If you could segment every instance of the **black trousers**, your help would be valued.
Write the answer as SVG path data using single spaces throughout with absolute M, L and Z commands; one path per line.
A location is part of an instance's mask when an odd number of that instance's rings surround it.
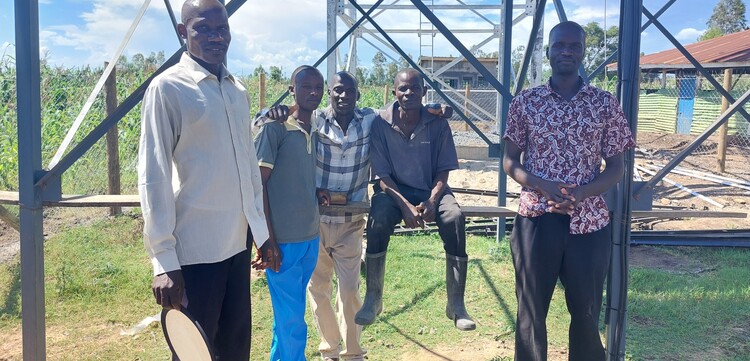
M 531 218 L 516 216 L 510 242 L 516 277 L 516 293 L 518 304 L 516 332 L 515 361 L 547 360 L 547 337 L 546 320 L 550 303 L 558 278 L 564 287 L 567 307 L 571 317 L 569 328 L 569 361 L 605 360 L 605 352 L 599 336 L 599 315 L 601 310 L 604 281 L 608 271 L 611 253 L 611 225 L 590 234 L 569 234 L 570 216 L 547 213 L 541 216 Z
M 206 334 L 213 351 L 219 361 L 248 361 L 250 356 L 251 328 L 250 275 L 250 252 L 246 250 L 219 263 L 188 265 L 182 267 L 188 304 L 186 309 L 198 322 Z M 173 354 L 173 361 L 177 359 Z
M 392 198 L 375 185 L 375 191 L 371 201 L 371 206 L 366 228 L 367 238 L 366 254 L 376 254 L 386 251 L 389 243 L 390 237 L 396 226 L 402 219 L 402 214 L 400 209 Z M 462 257 L 466 257 L 465 218 L 454 196 L 447 188 L 439 200 L 437 207 L 436 223 L 442 240 L 445 252 L 450 255 Z M 418 190 L 402 185 L 398 185 L 400 193 L 414 206 L 428 199 L 430 195 L 430 191 Z

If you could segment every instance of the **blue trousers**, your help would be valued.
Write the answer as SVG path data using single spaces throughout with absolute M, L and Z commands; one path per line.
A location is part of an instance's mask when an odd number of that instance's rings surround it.
M 307 325 L 304 319 L 306 307 L 306 288 L 317 263 L 319 244 L 319 236 L 309 241 L 295 243 L 279 244 L 282 255 L 282 261 L 279 273 L 266 268 L 266 275 L 274 313 L 273 334 L 270 356 L 270 361 L 295 361 L 306 360 L 305 353 L 307 334 Z

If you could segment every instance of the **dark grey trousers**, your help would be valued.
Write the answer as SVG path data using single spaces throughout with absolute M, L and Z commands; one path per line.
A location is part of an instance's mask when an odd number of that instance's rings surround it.
M 567 307 L 571 317 L 569 328 L 569 361 L 605 360 L 605 352 L 599 336 L 599 316 L 602 304 L 602 295 L 611 255 L 611 225 L 590 234 L 569 234 L 570 216 L 549 213 L 533 218 L 516 216 L 510 242 L 516 277 L 516 293 L 518 304 L 516 327 L 515 361 L 547 360 L 547 335 L 546 320 L 551 300 L 558 278 L 564 287 Z
M 393 199 L 376 185 L 374 194 L 371 201 L 371 206 L 366 228 L 367 238 L 366 254 L 376 254 L 386 251 L 389 243 L 390 237 L 396 226 L 402 219 L 401 210 Z M 439 200 L 437 208 L 436 222 L 446 253 L 453 256 L 466 257 L 465 218 L 453 194 L 447 189 Z M 411 204 L 416 205 L 429 198 L 431 192 L 420 190 L 416 190 L 402 185 L 398 185 L 401 193 Z

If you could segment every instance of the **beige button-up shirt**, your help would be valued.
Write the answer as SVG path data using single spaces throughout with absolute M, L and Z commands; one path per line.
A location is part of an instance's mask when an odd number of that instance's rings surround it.
M 222 69 L 221 81 L 184 53 L 180 62 L 154 79 L 145 93 L 142 106 L 142 124 L 138 164 L 138 184 L 144 221 L 144 243 L 152 262 L 155 275 L 178 269 L 183 265 L 220 262 L 246 249 L 247 226 L 251 227 L 255 244 L 259 247 L 269 238 L 263 208 L 262 185 L 258 162 L 250 131 L 249 98 L 247 91 L 226 69 Z

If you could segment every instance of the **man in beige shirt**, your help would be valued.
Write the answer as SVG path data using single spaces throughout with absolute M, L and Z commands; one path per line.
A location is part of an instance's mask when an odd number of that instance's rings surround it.
M 201 325 L 216 356 L 226 360 L 248 360 L 250 344 L 250 256 L 248 248 L 250 240 L 254 241 L 259 252 L 270 257 L 264 265 L 277 264 L 278 248 L 267 242 L 268 235 L 263 208 L 262 187 L 257 158 L 250 134 L 249 98 L 245 88 L 222 66 L 231 39 L 227 13 L 223 5 L 215 0 L 187 0 L 182 7 L 182 22 L 177 29 L 187 44 L 187 51 L 178 63 L 154 79 L 144 96 L 142 111 L 142 130 L 138 162 L 139 190 L 144 221 L 144 244 L 153 264 L 154 276 L 152 288 L 157 303 L 166 308 L 186 309 Z M 173 174 L 177 184 L 173 189 Z

